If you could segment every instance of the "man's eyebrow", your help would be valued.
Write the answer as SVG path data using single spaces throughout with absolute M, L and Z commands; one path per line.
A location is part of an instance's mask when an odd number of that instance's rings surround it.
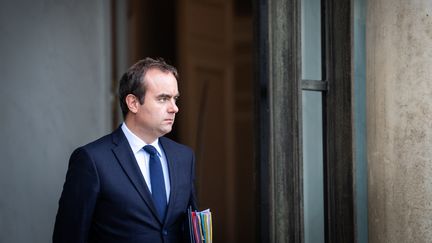
M 175 97 L 173 98 L 177 98 L 181 95 L 179 93 L 175 95 L 174 96 L 169 94 L 163 93 L 161 94 L 160 94 L 156 97 L 159 98 L 170 98 Z

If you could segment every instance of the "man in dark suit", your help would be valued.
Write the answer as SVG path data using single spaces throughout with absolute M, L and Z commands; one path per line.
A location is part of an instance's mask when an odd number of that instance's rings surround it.
M 183 226 L 188 206 L 196 208 L 194 190 L 194 155 L 193 150 L 162 136 L 171 131 L 178 108 L 176 102 L 179 96 L 177 84 L 177 70 L 160 59 L 146 58 L 133 65 L 121 78 L 119 89 L 120 102 L 125 122 L 114 132 L 75 150 L 71 155 L 54 228 L 53 243 L 71 242 L 75 243 L 88 242 L 117 242 L 121 243 L 138 242 L 156 243 L 161 242 L 183 242 Z

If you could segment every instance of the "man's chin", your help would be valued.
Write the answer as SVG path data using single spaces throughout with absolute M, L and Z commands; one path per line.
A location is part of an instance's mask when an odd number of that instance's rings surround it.
M 161 130 L 160 133 L 161 131 L 161 136 L 163 136 L 171 132 L 172 131 L 172 127 L 168 127 L 170 128 L 165 128 L 161 129 Z

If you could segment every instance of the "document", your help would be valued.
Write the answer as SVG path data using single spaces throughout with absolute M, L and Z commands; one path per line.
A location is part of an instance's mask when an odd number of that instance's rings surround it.
M 212 243 L 212 216 L 210 210 L 211 209 L 207 209 L 202 211 L 194 211 L 189 207 L 188 212 L 189 237 L 191 243 Z

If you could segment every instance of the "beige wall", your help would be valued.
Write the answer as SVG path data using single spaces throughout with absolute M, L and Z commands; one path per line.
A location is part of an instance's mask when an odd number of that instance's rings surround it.
M 377 0 L 368 2 L 367 31 L 367 132 L 369 177 L 368 181 L 369 213 L 369 242 L 432 242 L 432 1 L 428 0 L 407 1 L 403 0 Z

